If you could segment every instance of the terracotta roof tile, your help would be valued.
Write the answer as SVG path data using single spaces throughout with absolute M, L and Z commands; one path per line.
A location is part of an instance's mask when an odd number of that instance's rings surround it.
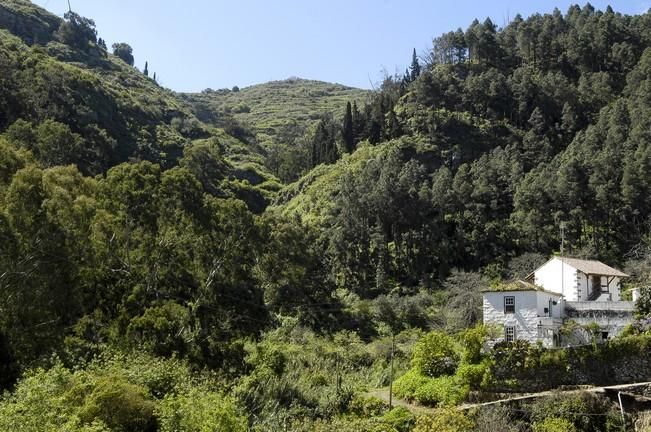
M 599 261 L 593 260 L 585 260 L 573 258 L 561 257 L 557 257 L 558 259 L 582 272 L 586 274 L 593 275 L 627 277 L 630 276 Z

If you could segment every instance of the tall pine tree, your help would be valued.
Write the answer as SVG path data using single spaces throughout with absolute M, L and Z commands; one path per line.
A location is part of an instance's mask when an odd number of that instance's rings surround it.
M 350 154 L 354 153 L 355 148 L 353 120 L 352 110 L 351 103 L 347 102 L 345 114 L 343 119 L 342 134 L 343 141 L 346 151 Z

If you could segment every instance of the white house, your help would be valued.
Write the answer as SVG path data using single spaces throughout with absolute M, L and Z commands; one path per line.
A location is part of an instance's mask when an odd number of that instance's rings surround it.
M 566 301 L 620 301 L 620 278 L 629 276 L 622 272 L 598 261 L 561 257 L 553 257 L 539 268 L 527 276 L 526 280 L 547 290 L 562 294 Z
M 500 328 L 500 334 L 493 342 L 503 340 L 511 342 L 517 339 L 523 339 L 533 343 L 539 340 L 549 341 L 548 345 L 554 345 L 558 339 L 558 334 L 554 335 L 554 329 L 558 329 L 562 323 L 563 311 L 562 296 L 555 292 L 549 291 L 525 281 L 517 281 L 501 285 L 495 289 L 483 291 L 483 318 L 484 324 Z M 548 335 L 547 329 L 553 329 Z
M 628 276 L 622 272 L 600 262 L 561 257 L 554 257 L 529 275 L 526 281 L 517 281 L 497 286 L 483 292 L 483 323 L 499 330 L 492 343 L 522 339 L 533 343 L 540 342 L 547 347 L 571 344 L 583 343 L 595 336 L 587 333 L 587 324 L 596 323 L 599 327 L 598 335 L 602 340 L 618 335 L 633 318 L 634 303 L 620 301 L 620 278 Z M 575 322 L 575 335 L 561 334 L 561 327 L 569 321 Z

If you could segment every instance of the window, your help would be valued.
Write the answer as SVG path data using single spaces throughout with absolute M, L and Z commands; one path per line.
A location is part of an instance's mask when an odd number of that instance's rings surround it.
M 505 334 L 504 338 L 506 342 L 514 342 L 516 338 L 515 326 L 505 326 Z
M 513 296 L 505 296 L 504 299 L 504 313 L 507 314 L 511 313 L 515 313 L 515 297 Z

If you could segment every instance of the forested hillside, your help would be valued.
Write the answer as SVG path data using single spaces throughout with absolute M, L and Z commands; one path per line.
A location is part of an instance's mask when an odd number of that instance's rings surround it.
M 290 78 L 283 81 L 276 81 L 240 89 L 239 88 L 215 90 L 207 89 L 200 94 L 187 94 L 182 97 L 191 104 L 196 115 L 205 123 L 219 125 L 228 125 L 234 122 L 253 132 L 253 138 L 267 151 L 266 164 L 278 177 L 287 182 L 295 180 L 310 168 L 309 144 L 315 132 L 314 128 L 319 121 L 327 123 L 330 128 L 338 129 L 337 123 L 341 122 L 344 113 L 341 109 L 347 102 L 364 104 L 369 96 L 369 92 L 341 85 L 297 78 Z
M 487 354 L 480 349 L 488 330 L 481 327 L 481 289 L 525 274 L 559 248 L 559 225 L 566 222 L 566 250 L 577 256 L 598 257 L 630 269 L 633 284 L 651 281 L 651 13 L 626 17 L 610 9 L 598 11 L 589 5 L 514 20 L 501 30 L 488 20 L 436 37 L 427 59 L 414 58 L 404 76 L 387 76 L 379 90 L 369 92 L 301 80 L 182 96 L 158 85 L 154 74 L 134 67 L 134 52 L 126 42 L 107 47 L 92 20 L 69 11 L 62 20 L 25 0 L 0 1 L 0 389 L 0 431 L 355 431 L 396 432 L 513 430 L 538 431 L 565 430 L 621 430 L 620 414 L 609 401 L 597 396 L 525 405 L 526 416 L 497 410 L 466 412 L 446 408 L 507 384 L 509 371 L 526 364 L 523 372 L 571 368 L 566 355 L 516 345 L 512 355 Z M 579 360 L 598 363 L 618 355 L 647 355 L 649 323 L 643 320 L 621 341 L 602 349 L 588 347 Z M 444 409 L 426 417 L 387 405 L 365 394 L 399 376 L 399 394 Z M 580 409 L 603 417 L 571 417 Z
M 489 20 L 437 37 L 423 70 L 387 79 L 370 104 L 353 116 L 351 148 L 358 149 L 329 166 L 322 166 L 282 192 L 277 203 L 285 215 L 297 214 L 314 223 L 328 240 L 330 263 L 347 287 L 383 292 L 388 284 L 413 286 L 435 283 L 453 268 L 476 270 L 491 264 L 504 269 L 511 258 L 531 251 L 547 255 L 560 247 L 559 224 L 567 223 L 567 241 L 573 254 L 604 259 L 620 265 L 649 232 L 648 176 L 650 40 L 651 15 L 623 16 L 609 9 L 602 13 L 589 6 L 525 18 L 518 17 L 500 31 Z

